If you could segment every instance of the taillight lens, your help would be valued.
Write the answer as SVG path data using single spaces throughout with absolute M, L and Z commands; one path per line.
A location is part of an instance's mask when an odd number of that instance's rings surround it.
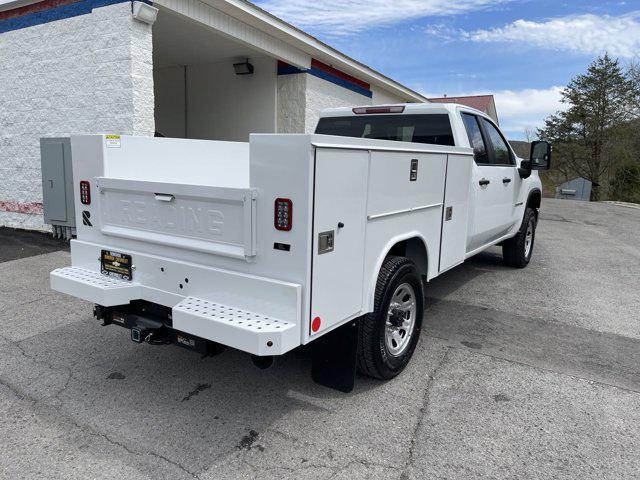
M 82 204 L 86 205 L 90 205 L 91 201 L 90 182 L 89 184 L 89 181 L 82 180 L 84 181 L 80 181 L 80 199 Z
M 286 231 L 291 230 L 292 226 L 292 209 L 293 205 L 291 199 L 282 198 L 278 198 L 275 200 L 274 217 L 274 225 L 277 230 Z

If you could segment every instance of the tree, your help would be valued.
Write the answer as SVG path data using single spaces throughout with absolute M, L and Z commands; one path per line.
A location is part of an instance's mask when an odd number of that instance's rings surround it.
M 627 73 L 629 80 L 633 83 L 634 89 L 636 92 L 640 91 L 640 57 L 636 57 L 630 61 L 627 68 Z M 636 115 L 640 117 L 640 95 L 637 95 L 635 99 L 635 107 L 637 110 Z
M 636 164 L 629 164 L 623 165 L 617 168 L 611 180 L 611 189 L 614 193 L 617 200 L 636 203 L 640 203 L 640 163 Z
M 536 132 L 530 127 L 525 127 L 524 132 L 524 137 L 526 142 L 531 143 L 535 140 L 536 140 Z
M 628 135 L 628 125 L 639 115 L 640 83 L 634 76 L 631 68 L 627 73 L 623 70 L 618 61 L 605 54 L 589 65 L 587 72 L 574 78 L 562 92 L 562 101 L 568 108 L 545 119 L 545 126 L 537 132 L 539 137 L 555 144 L 554 167 L 566 174 L 572 172 L 593 182 L 592 200 L 598 200 L 600 196 L 600 184 L 616 163 L 616 157 L 613 153 L 612 148 L 621 136 Z

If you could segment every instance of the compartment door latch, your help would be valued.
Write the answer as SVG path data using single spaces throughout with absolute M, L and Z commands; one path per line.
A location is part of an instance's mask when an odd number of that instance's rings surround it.
M 329 231 L 318 233 L 318 255 L 330 252 L 334 250 L 334 230 Z
M 413 159 L 411 160 L 410 169 L 410 181 L 417 181 L 418 175 L 418 159 Z

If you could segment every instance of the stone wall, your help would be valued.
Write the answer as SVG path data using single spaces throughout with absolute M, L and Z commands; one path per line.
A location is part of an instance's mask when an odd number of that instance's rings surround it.
M 46 229 L 42 215 L 42 195 L 39 138 L 44 137 L 68 136 L 72 134 L 111 132 L 123 134 L 154 135 L 154 110 L 151 27 L 132 18 L 130 1 L 94 9 L 90 13 L 0 33 L 0 151 L 0 226 L 33 229 Z

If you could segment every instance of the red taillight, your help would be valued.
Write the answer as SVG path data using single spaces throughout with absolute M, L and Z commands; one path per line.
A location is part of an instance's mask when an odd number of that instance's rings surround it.
M 360 115 L 361 114 L 373 114 L 396 113 L 403 113 L 406 107 L 402 106 L 375 106 L 373 107 L 358 107 L 352 109 L 353 113 Z
M 90 183 L 88 181 L 82 180 L 84 181 L 80 181 L 80 199 L 82 204 L 86 205 L 90 205 L 91 201 Z
M 277 230 L 288 231 L 292 229 L 292 202 L 290 199 L 282 198 L 278 198 L 275 200 L 274 217 L 274 225 Z
M 312 332 L 315 333 L 319 330 L 321 325 L 321 321 L 320 317 L 315 317 L 312 322 L 311 325 Z

